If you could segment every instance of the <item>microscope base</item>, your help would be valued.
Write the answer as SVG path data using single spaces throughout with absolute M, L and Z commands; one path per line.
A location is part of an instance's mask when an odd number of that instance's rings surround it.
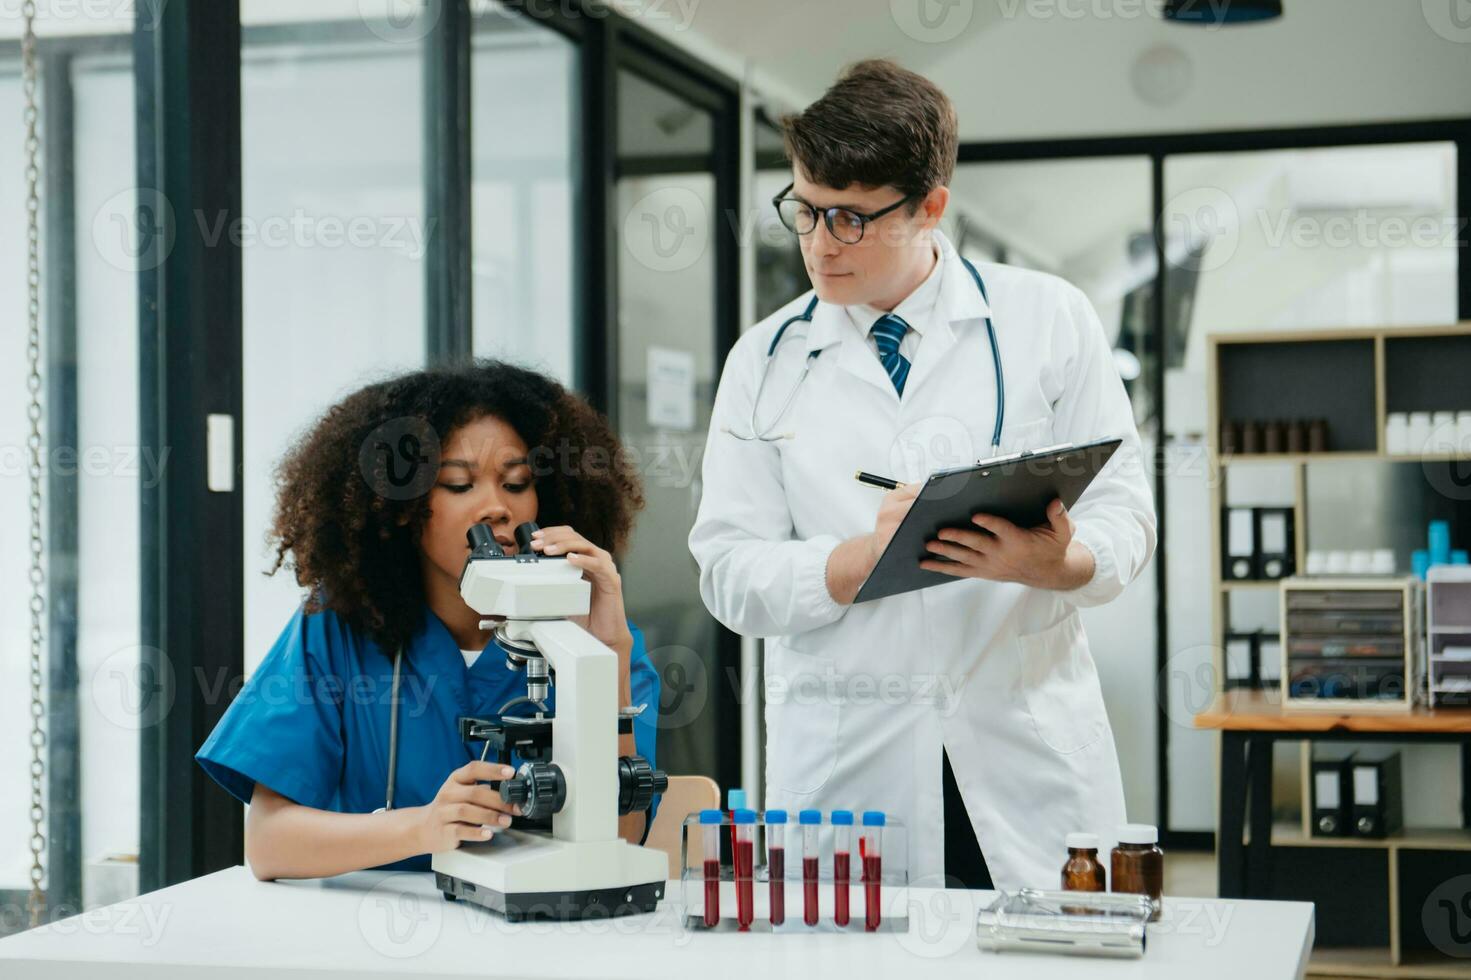
M 538 920 L 573 921 L 588 919 L 604 919 L 620 916 L 654 912 L 667 884 L 663 881 L 628 887 L 561 892 L 525 893 L 505 893 L 482 888 L 461 879 L 436 872 L 436 885 L 448 900 L 464 899 L 500 914 L 511 922 Z
M 621 839 L 595 842 L 566 842 L 538 832 L 508 830 L 486 843 L 463 843 L 459 848 L 433 855 L 431 864 L 436 876 L 436 885 L 447 899 L 466 899 L 503 915 L 510 920 L 546 919 L 568 921 L 652 912 L 666 891 L 667 858 L 662 852 L 636 846 Z

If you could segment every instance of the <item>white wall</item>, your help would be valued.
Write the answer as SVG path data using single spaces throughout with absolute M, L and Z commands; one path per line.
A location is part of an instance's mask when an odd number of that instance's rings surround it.
M 974 141 L 1287 127 L 1471 115 L 1471 26 L 1458 26 L 1450 14 L 1459 0 L 1285 0 L 1285 16 L 1269 23 L 1213 28 L 1166 23 L 1158 17 L 1159 0 L 880 0 L 792 3 L 787 0 L 706 1 L 631 0 L 623 6 L 645 10 L 644 22 L 677 42 L 708 50 L 728 67 L 748 64 L 762 92 L 797 107 L 817 97 L 846 63 L 868 56 L 891 56 L 940 84 L 957 104 L 963 139 Z

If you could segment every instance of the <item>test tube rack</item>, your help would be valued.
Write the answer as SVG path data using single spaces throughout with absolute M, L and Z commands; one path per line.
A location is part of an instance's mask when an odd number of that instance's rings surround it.
M 836 920 L 837 893 L 834 869 L 834 834 L 829 812 L 824 814 L 819 829 L 818 873 L 816 880 L 818 914 L 816 924 L 808 924 L 805 912 L 810 881 L 804 877 L 802 828 L 795 819 L 786 824 L 781 899 L 784 914 L 780 923 L 772 923 L 773 898 L 765 812 L 756 811 L 753 863 L 750 879 L 736 873 L 732 832 L 735 824 L 730 811 L 723 811 L 721 824 L 701 824 L 698 811 L 683 821 L 681 837 L 681 878 L 682 922 L 687 930 L 707 932 L 742 932 L 785 935 L 824 933 L 906 933 L 908 929 L 908 832 L 902 821 L 887 816 L 882 835 L 882 859 L 877 894 L 880 921 L 870 930 L 865 922 L 870 898 L 859 841 L 862 829 L 855 820 L 850 855 L 847 925 L 839 926 Z M 714 924 L 707 924 L 705 914 L 708 883 L 703 855 L 703 829 L 716 826 L 722 842 L 717 889 L 720 914 Z M 752 921 L 743 929 L 738 918 L 739 892 L 746 885 L 753 912 Z

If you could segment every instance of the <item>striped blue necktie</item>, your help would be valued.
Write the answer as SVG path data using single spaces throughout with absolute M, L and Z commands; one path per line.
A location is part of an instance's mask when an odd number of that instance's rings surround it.
M 902 397 L 911 363 L 899 353 L 901 342 L 910 328 L 908 324 L 901 318 L 892 314 L 887 314 L 876 321 L 870 331 L 876 342 L 880 361 L 888 374 L 898 394 Z

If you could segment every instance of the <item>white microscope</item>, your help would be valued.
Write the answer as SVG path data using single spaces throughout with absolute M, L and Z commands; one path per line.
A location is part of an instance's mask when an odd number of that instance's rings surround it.
M 499 719 L 460 718 L 462 739 L 484 741 L 487 755 L 493 748 L 500 762 L 510 762 L 512 750 L 525 759 L 514 778 L 491 784 L 507 802 L 519 804 L 522 814 L 489 842 L 464 842 L 458 848 L 431 855 L 437 886 L 447 899 L 466 899 L 498 912 L 510 920 L 545 919 L 569 920 L 651 912 L 663 896 L 668 868 L 665 854 L 626 842 L 618 834 L 618 816 L 649 808 L 653 794 L 667 788 L 667 777 L 640 757 L 619 757 L 618 735 L 632 730 L 632 718 L 640 709 L 618 710 L 617 654 L 569 619 L 589 613 L 591 586 L 565 558 L 540 556 L 530 548 L 534 523 L 516 528 L 519 554 L 508 557 L 484 524 L 469 529 L 470 554 L 460 580 L 461 596 L 479 615 L 504 618 L 494 633 L 511 669 L 526 670 L 528 693 L 502 707 Z M 551 672 L 555 672 L 556 712 L 545 710 Z M 506 714 L 521 703 L 536 707 L 529 718 Z

